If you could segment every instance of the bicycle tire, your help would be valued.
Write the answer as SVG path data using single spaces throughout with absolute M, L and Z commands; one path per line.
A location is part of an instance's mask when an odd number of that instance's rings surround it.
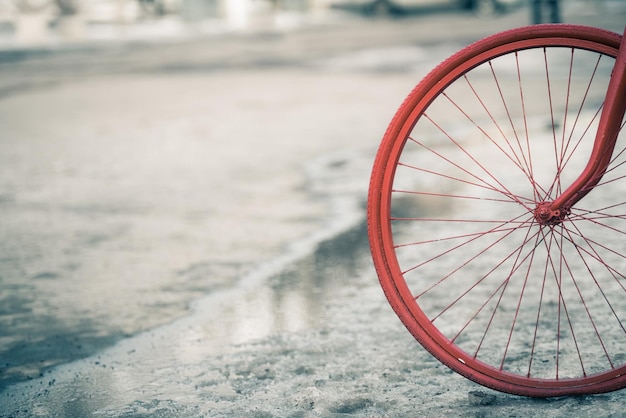
M 540 225 L 533 214 L 538 204 L 551 199 L 570 184 L 588 158 L 598 114 L 621 36 L 611 32 L 587 26 L 546 24 L 504 31 L 468 46 L 441 63 L 418 84 L 400 106 L 383 137 L 374 162 L 368 194 L 368 233 L 373 261 L 384 293 L 396 314 L 419 343 L 446 366 L 481 385 L 507 393 L 537 397 L 600 393 L 626 387 L 626 357 L 620 350 L 626 340 L 626 289 L 621 271 L 626 258 L 621 243 L 626 230 L 622 208 L 626 206 L 621 178 L 626 175 L 626 151 L 618 148 L 603 180 L 558 223 Z M 624 142 L 622 128 L 617 146 Z

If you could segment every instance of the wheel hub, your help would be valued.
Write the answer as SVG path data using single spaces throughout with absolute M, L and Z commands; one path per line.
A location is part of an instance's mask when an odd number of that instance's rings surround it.
M 540 202 L 537 206 L 534 212 L 535 219 L 542 225 L 553 225 L 562 222 L 569 212 L 569 210 L 559 209 L 551 209 L 551 202 Z

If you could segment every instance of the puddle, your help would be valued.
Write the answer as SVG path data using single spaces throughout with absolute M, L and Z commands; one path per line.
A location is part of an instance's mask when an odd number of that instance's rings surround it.
M 71 409 L 73 415 L 86 415 L 101 409 L 142 399 L 154 383 L 168 373 L 186 374 L 191 381 L 204 371 L 198 366 L 208 359 L 236 351 L 240 345 L 277 336 L 332 328 L 335 318 L 328 315 L 326 307 L 330 299 L 335 299 L 357 278 L 359 268 L 370 268 L 368 246 L 362 188 L 359 182 L 337 188 L 337 181 L 348 173 L 353 177 L 354 171 L 369 170 L 369 156 L 351 158 L 341 155 L 342 164 L 337 164 L 337 157 L 321 161 L 318 167 L 309 167 L 317 181 L 310 185 L 314 193 L 325 193 L 332 200 L 328 225 L 308 236 L 289 244 L 282 255 L 259 266 L 245 276 L 234 286 L 215 290 L 190 305 L 189 314 L 171 323 L 127 338 L 89 357 L 64 364 L 43 372 L 40 378 L 13 385 L 0 396 L 0 404 L 10 399 L 12 408 L 31 405 L 32 400 L 44 394 L 43 412 L 64 415 Z M 186 396 L 173 385 L 157 389 L 181 397 Z M 78 402 L 88 394 L 89 401 Z M 367 176 L 357 174 L 358 178 L 367 180 Z M 320 177 L 326 185 L 319 187 Z
M 364 220 L 335 238 L 320 243 L 312 254 L 289 263 L 278 273 L 271 275 L 262 285 L 254 285 L 237 295 L 227 291 L 210 296 L 206 299 L 197 303 L 193 330 L 194 338 L 204 342 L 202 346 L 180 344 L 179 350 L 187 350 L 193 347 L 193 356 L 214 354 L 228 347 L 263 338 L 275 334 L 326 328 L 334 319 L 326 317 L 325 302 L 340 288 L 349 284 L 350 280 L 356 277 L 358 268 L 363 262 L 364 257 L 369 256 L 366 226 Z
M 318 243 L 314 251 L 283 266 L 278 273 L 266 277 L 264 281 L 253 283 L 259 279 L 248 278 L 246 291 L 231 289 L 218 292 L 196 303 L 194 314 L 170 324 L 124 340 L 95 356 L 63 365 L 46 373 L 39 379 L 13 386 L 10 396 L 12 407 L 27 406 L 32 413 L 37 407 L 40 414 L 82 416 L 94 413 L 101 409 L 120 407 L 131 402 L 144 402 L 142 393 L 147 393 L 146 401 L 155 389 L 174 398 L 185 398 L 176 382 L 196 380 L 206 372 L 200 366 L 206 359 L 237 350 L 239 345 L 275 336 L 317 330 L 323 333 L 330 329 L 336 319 L 327 314 L 326 303 L 357 278 L 359 268 L 370 265 L 365 221 L 362 219 L 352 227 L 333 238 Z M 153 387 L 154 383 L 169 373 L 173 373 L 171 387 Z M 46 402 L 39 405 L 31 405 L 34 397 Z

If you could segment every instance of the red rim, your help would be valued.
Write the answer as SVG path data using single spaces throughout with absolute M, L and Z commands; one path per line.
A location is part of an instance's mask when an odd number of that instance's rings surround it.
M 437 97 L 443 88 L 468 71 L 485 61 L 507 53 L 545 46 L 561 46 L 594 51 L 614 57 L 620 42 L 620 35 L 593 28 L 568 25 L 541 25 L 504 32 L 478 42 L 457 53 L 434 70 L 418 85 L 398 111 L 388 129 L 376 159 L 372 176 L 368 204 L 368 218 L 370 242 L 374 262 L 384 290 L 392 306 L 407 328 L 424 347 L 446 365 L 461 374 L 483 385 L 500 391 L 529 396 L 559 396 L 563 395 L 604 392 L 621 388 L 626 384 L 626 365 L 596 374 L 590 373 L 583 377 L 548 379 L 521 376 L 482 362 L 460 349 L 438 330 L 417 303 L 413 303 L 414 295 L 405 282 L 397 259 L 391 222 L 391 209 L 392 191 L 398 163 L 408 137 L 423 110 Z

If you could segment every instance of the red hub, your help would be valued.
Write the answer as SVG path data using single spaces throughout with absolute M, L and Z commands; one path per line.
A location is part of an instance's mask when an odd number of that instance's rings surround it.
M 569 210 L 557 209 L 551 209 L 551 202 L 543 202 L 538 204 L 534 212 L 535 219 L 542 225 L 553 225 L 559 223 L 561 223 L 569 212 Z

